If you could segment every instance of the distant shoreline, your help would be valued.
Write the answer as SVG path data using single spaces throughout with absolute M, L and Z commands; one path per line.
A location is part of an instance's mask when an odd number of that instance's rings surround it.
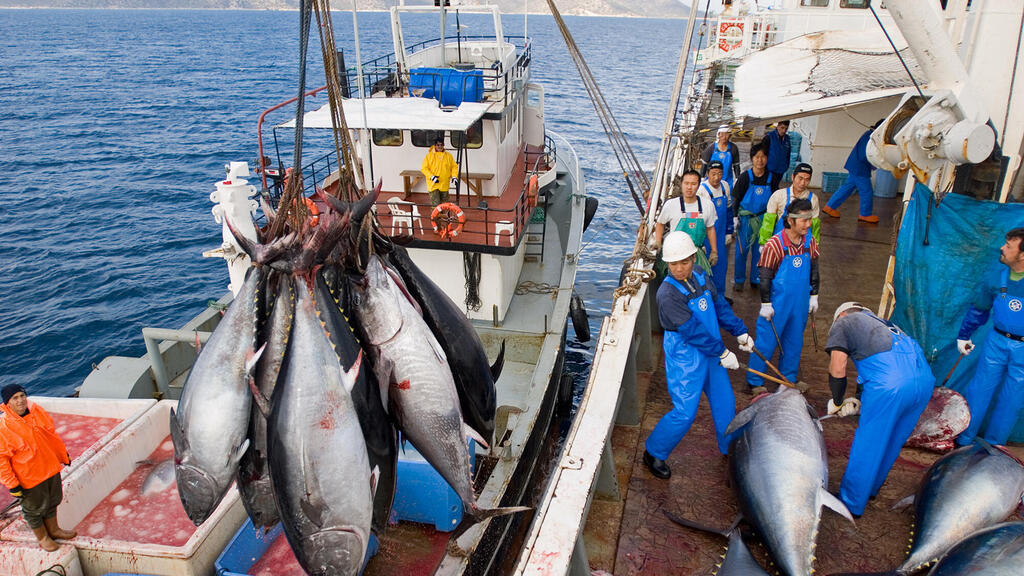
M 224 8 L 168 7 L 128 7 L 124 8 L 106 7 L 74 7 L 52 6 L 1 6 L 0 10 L 54 10 L 77 11 L 217 11 L 276 12 L 297 12 L 299 9 L 283 8 Z M 626 14 L 619 15 L 605 14 L 563 14 L 564 17 L 624 18 L 635 19 L 668 20 L 685 20 L 689 16 L 665 16 L 659 17 L 630 15 Z M 551 12 L 529 12 L 525 15 L 552 17 Z M 388 13 L 390 10 L 359 10 L 358 13 Z M 524 12 L 502 12 L 502 16 L 515 16 L 524 15 Z M 331 12 L 350 12 L 350 10 L 342 9 L 335 9 Z

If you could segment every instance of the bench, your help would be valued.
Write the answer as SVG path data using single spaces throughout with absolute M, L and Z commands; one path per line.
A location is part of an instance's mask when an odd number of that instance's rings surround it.
M 494 179 L 494 174 L 488 173 L 478 173 L 470 172 L 468 173 L 460 173 L 459 177 L 475 195 L 478 199 L 482 199 L 482 182 Z M 403 178 L 403 199 L 407 200 L 413 189 L 423 177 L 422 171 L 417 170 L 403 170 L 400 174 Z

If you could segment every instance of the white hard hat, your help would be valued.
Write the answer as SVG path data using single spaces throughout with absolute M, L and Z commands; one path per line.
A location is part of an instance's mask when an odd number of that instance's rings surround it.
M 680 231 L 675 231 L 668 234 L 663 243 L 662 258 L 666 263 L 669 263 L 683 260 L 695 254 L 697 250 L 691 237 L 686 232 Z
M 717 133 L 731 133 L 731 128 L 727 125 L 722 125 L 718 128 Z
M 837 307 L 834 313 L 833 319 L 833 323 L 837 320 L 842 313 L 854 309 L 858 309 L 863 310 L 870 311 L 867 307 L 857 302 L 850 301 L 842 304 Z

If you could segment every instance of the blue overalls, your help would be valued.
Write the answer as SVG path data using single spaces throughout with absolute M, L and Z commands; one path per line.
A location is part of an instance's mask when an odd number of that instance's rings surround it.
M 720 365 L 719 358 L 705 354 L 687 342 L 686 336 L 678 331 L 666 330 L 663 335 L 663 345 L 667 386 L 674 408 L 662 417 L 646 441 L 646 450 L 656 459 L 665 460 L 688 431 L 696 415 L 702 391 L 708 398 L 720 451 L 723 455 L 728 453 L 728 441 L 724 433 L 735 414 L 735 399 L 726 369 Z M 704 275 L 695 271 L 692 276 L 698 285 L 695 291 L 691 291 L 670 275 L 664 280 L 689 299 L 687 305 L 691 312 L 712 337 L 722 341 L 715 305 Z
M 878 319 L 888 326 L 893 335 L 891 349 L 854 362 L 858 373 L 858 382 L 862 387 L 860 420 L 853 440 L 848 463 L 840 487 L 840 498 L 853 515 L 862 515 L 870 497 L 878 493 L 902 447 L 911 434 L 932 395 L 935 379 L 919 345 L 895 326 Z
M 728 182 L 731 189 L 733 182 L 733 172 L 731 167 L 734 160 L 731 152 L 732 146 L 731 144 L 727 145 L 727 149 L 724 151 L 720 151 L 716 142 L 713 146 L 713 152 L 710 157 L 710 161 L 721 161 L 723 168 L 723 173 L 722 180 Z
M 993 327 L 984 344 L 983 354 L 974 377 L 963 392 L 971 412 L 970 426 L 956 441 L 961 445 L 971 444 L 979 432 L 995 393 L 998 389 L 998 401 L 992 410 L 983 438 L 991 444 L 1005 444 L 1013 430 L 1024 406 L 1024 313 L 1024 298 L 1007 294 L 1010 268 L 1005 268 L 1001 275 L 1000 292 L 993 301 Z
M 728 249 L 726 245 L 726 235 L 732 233 L 732 220 L 729 207 L 729 194 L 726 190 L 726 186 L 721 186 L 722 195 L 715 197 L 708 183 L 703 181 L 702 186 L 714 203 L 717 218 L 714 227 L 716 234 L 716 247 L 718 258 L 716 264 L 711 267 L 712 280 L 719 294 L 724 294 L 725 290 L 728 264 Z M 710 245 L 708 241 L 708 251 L 710 254 Z
M 829 199 L 827 206 L 835 210 L 855 191 L 858 192 L 860 201 L 859 216 L 870 216 L 873 211 L 873 197 L 874 193 L 871 182 L 871 174 L 875 168 L 866 158 L 866 146 L 870 138 L 872 131 L 868 130 L 860 138 L 851 151 L 845 163 L 844 167 L 848 173 L 847 179 Z
M 756 286 L 760 283 L 757 266 L 760 255 L 760 245 L 758 241 L 758 234 L 767 205 L 772 192 L 769 184 L 759 185 L 753 184 L 754 178 L 753 170 L 748 169 L 747 174 L 750 183 L 740 204 L 738 212 L 740 225 L 737 235 L 738 239 L 735 251 L 734 274 L 734 283 L 741 285 L 746 281 L 747 261 L 749 256 L 750 281 L 752 286 Z
M 771 358 L 777 346 L 775 329 L 782 345 L 778 367 L 788 380 L 796 383 L 802 350 L 803 336 L 809 313 L 810 279 L 811 258 L 810 254 L 811 234 L 805 234 L 803 255 L 790 255 L 790 249 L 781 232 L 775 235 L 782 243 L 784 256 L 772 282 L 771 301 L 774 311 L 773 321 L 775 330 L 770 322 L 761 316 L 757 317 L 755 347 L 767 358 Z M 749 363 L 750 369 L 766 372 L 766 363 L 757 356 L 752 356 Z M 747 381 L 751 387 L 764 386 L 764 378 L 748 372 Z

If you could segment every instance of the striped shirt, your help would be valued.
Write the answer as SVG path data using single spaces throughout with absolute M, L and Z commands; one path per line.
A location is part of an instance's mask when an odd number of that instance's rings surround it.
M 783 244 L 779 239 L 779 235 L 773 235 L 762 248 L 758 266 L 777 271 L 784 256 L 783 248 Z M 795 245 L 791 243 L 785 233 L 780 234 L 785 240 L 785 245 L 788 249 L 790 255 L 799 255 L 804 253 L 804 243 L 802 239 L 800 243 Z M 819 249 L 816 240 L 812 237 L 810 243 L 810 255 L 812 260 L 816 260 L 819 256 Z

